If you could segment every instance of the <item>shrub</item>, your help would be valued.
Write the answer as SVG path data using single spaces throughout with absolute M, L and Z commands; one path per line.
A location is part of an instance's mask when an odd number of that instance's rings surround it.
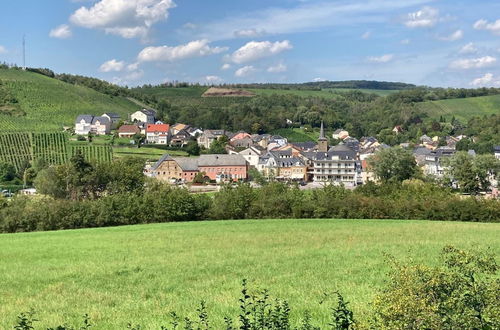
M 442 253 L 443 265 L 439 267 L 432 267 L 421 265 L 394 263 L 392 272 L 389 274 L 390 280 L 388 288 L 377 297 L 374 303 L 374 313 L 373 324 L 374 328 L 397 329 L 492 329 L 500 325 L 500 279 L 492 277 L 499 271 L 493 254 L 479 251 L 467 252 L 448 246 L 443 249 Z

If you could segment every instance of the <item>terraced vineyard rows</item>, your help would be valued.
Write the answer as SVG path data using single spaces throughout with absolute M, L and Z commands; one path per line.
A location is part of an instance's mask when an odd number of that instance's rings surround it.
M 111 161 L 113 157 L 112 147 L 105 145 L 75 145 L 70 143 L 67 134 L 63 133 L 39 133 L 18 132 L 14 133 L 4 133 L 0 134 L 0 161 L 12 164 L 18 171 L 34 160 L 42 158 L 49 164 L 61 164 L 67 162 L 79 149 L 86 159 L 97 161 Z
M 85 159 L 93 161 L 111 161 L 113 157 L 113 152 L 111 146 L 101 145 L 69 145 L 69 155 L 70 157 L 76 154 L 78 150 L 82 153 Z
M 17 171 L 28 163 L 33 160 L 31 133 L 13 133 L 11 134 L 0 134 L 0 161 L 12 164 L 16 167 Z

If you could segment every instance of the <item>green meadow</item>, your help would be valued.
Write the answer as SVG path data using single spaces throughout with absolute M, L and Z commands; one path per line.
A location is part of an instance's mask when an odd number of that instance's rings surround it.
M 0 234 L 0 328 L 5 329 L 14 325 L 17 314 L 32 308 L 37 311 L 38 324 L 40 328 L 65 322 L 75 326 L 87 312 L 98 329 L 124 329 L 130 321 L 147 329 L 157 329 L 162 324 L 167 324 L 168 313 L 175 310 L 180 315 L 193 317 L 200 300 L 206 300 L 210 316 L 221 321 L 225 315 L 238 316 L 238 301 L 242 279 L 248 279 L 251 288 L 268 288 L 273 296 L 287 299 L 292 307 L 292 317 L 309 309 L 315 319 L 329 320 L 329 306 L 335 304 L 332 299 L 320 304 L 325 294 L 338 290 L 344 294 L 359 318 L 365 318 L 374 295 L 383 287 L 388 269 L 387 254 L 406 260 L 410 259 L 430 265 L 439 263 L 439 253 L 443 246 L 450 244 L 461 248 L 490 247 L 497 255 L 500 251 L 500 224 L 383 220 L 256 220 L 252 221 L 223 221 L 157 224 L 51 232 Z
M 465 98 L 443 100 L 418 103 L 417 107 L 427 113 L 430 118 L 437 119 L 442 116 L 449 121 L 453 116 L 464 123 L 473 117 L 478 116 L 497 114 L 500 112 L 500 95 L 491 95 L 493 96 L 488 96 Z

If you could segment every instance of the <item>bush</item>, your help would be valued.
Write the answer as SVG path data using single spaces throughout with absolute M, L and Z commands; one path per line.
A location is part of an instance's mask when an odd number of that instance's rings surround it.
M 374 328 L 395 329 L 494 329 L 500 325 L 500 280 L 493 276 L 499 271 L 493 254 L 479 251 L 467 252 L 448 246 L 443 249 L 442 253 L 443 265 L 439 267 L 432 267 L 421 265 L 394 263 L 392 272 L 389 274 L 390 280 L 388 288 L 375 299 L 373 324 Z

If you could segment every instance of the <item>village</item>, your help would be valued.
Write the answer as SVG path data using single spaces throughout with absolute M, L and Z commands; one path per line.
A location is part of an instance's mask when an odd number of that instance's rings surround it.
M 252 171 L 258 171 L 264 178 L 282 181 L 296 182 L 305 187 L 321 187 L 326 183 L 341 184 L 349 189 L 377 180 L 367 161 L 380 150 L 390 148 L 387 144 L 381 143 L 374 137 L 353 137 L 345 129 L 336 129 L 329 138 L 322 121 L 318 141 L 300 142 L 291 142 L 279 135 L 263 134 L 251 134 L 244 131 L 232 132 L 222 129 L 205 129 L 182 123 L 169 124 L 156 120 L 156 111 L 151 109 L 142 109 L 133 113 L 125 120 L 115 113 L 105 113 L 101 116 L 81 115 L 76 118 L 74 129 L 75 135 L 85 137 L 96 135 L 109 135 L 113 133 L 120 138 L 129 138 L 131 144 L 157 145 L 182 148 L 195 141 L 200 149 L 202 155 L 189 157 L 171 156 L 167 151 L 157 162 L 146 162 L 144 172 L 146 176 L 171 184 L 204 183 L 216 183 L 246 181 L 250 178 Z M 467 136 L 448 136 L 444 139 L 422 135 L 418 144 L 401 143 L 400 147 L 411 150 L 424 176 L 441 179 L 446 171 L 443 159 L 453 156 L 456 152 L 456 144 Z M 216 154 L 210 152 L 215 142 L 221 146 Z M 393 134 L 399 134 L 404 130 L 400 125 L 393 128 Z M 500 147 L 495 147 L 494 153 L 496 158 L 500 160 Z M 474 150 L 470 150 L 468 154 L 475 155 Z

